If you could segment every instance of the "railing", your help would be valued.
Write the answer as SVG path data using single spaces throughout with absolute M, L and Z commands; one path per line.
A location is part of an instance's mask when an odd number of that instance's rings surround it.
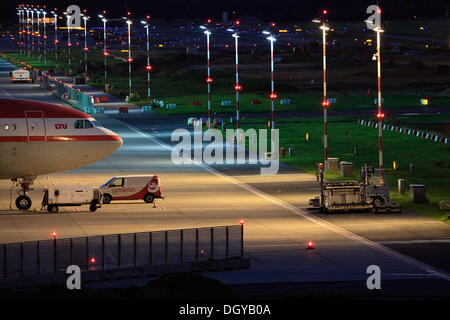
M 24 277 L 60 273 L 64 273 L 69 265 L 77 265 L 83 271 L 137 267 L 152 265 L 223 259 L 237 257 L 243 257 L 243 225 L 228 226 L 134 233 L 102 235 L 61 239 L 56 238 L 47 240 L 0 244 L 0 278 Z

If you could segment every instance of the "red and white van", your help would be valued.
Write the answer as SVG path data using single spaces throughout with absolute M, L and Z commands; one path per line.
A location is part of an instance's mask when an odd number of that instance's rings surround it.
M 102 203 L 107 204 L 114 200 L 137 200 L 141 199 L 148 203 L 152 203 L 155 198 L 162 198 L 161 193 L 161 186 L 159 176 L 155 175 L 130 175 L 128 176 L 118 176 L 114 177 L 100 187 L 100 190 L 103 196 Z

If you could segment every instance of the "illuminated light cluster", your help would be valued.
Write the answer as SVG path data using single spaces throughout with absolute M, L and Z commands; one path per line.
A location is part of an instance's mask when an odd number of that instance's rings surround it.
M 56 44 L 60 41 L 56 39 L 57 40 L 54 40 L 55 45 Z
M 240 25 L 240 21 L 238 20 L 236 20 L 235 23 L 235 25 Z
M 146 68 L 149 72 L 152 68 L 150 65 L 147 65 Z
M 323 101 L 322 104 L 322 106 L 326 108 L 327 107 L 331 104 L 327 101 Z
M 213 79 L 210 77 L 209 76 L 206 80 L 207 83 L 209 84 L 213 82 Z
M 244 219 L 241 219 L 240 221 L 240 225 L 244 225 Z
M 385 114 L 381 112 L 378 112 L 376 116 L 378 119 L 382 119 L 385 118 Z
M 134 59 L 130 57 L 126 60 L 128 60 L 128 62 L 132 62 L 133 60 Z
M 71 47 L 73 45 L 70 43 L 68 43 L 68 46 Z
M 88 51 L 88 47 L 84 47 L 84 51 Z
M 235 89 L 238 93 L 242 88 L 239 84 L 236 84 Z
M 108 56 L 108 54 L 106 51 L 104 52 L 103 53 L 104 56 Z
M 91 263 L 94 264 L 95 264 L 96 260 L 93 256 L 90 260 Z
M 275 94 L 273 91 L 270 95 L 270 99 L 272 100 L 276 100 L 277 98 L 276 92 Z
M 307 251 L 308 250 L 314 249 L 314 245 L 312 241 L 308 241 L 306 247 Z
M 51 234 L 51 236 L 53 239 L 57 239 L 56 238 L 57 233 L 53 231 Z

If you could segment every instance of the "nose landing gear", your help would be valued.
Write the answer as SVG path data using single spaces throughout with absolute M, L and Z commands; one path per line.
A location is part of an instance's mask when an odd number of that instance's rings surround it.
M 19 195 L 16 199 L 15 203 L 17 208 L 22 211 L 25 211 L 31 208 L 32 202 L 30 198 L 27 194 L 30 190 L 30 187 L 33 183 L 33 179 L 34 181 L 35 177 L 29 177 L 27 178 L 22 178 L 14 180 L 14 186 L 18 189 L 17 191 Z

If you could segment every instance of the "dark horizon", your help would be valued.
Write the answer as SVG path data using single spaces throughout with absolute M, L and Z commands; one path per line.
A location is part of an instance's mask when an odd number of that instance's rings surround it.
M 267 22 L 271 21 L 282 22 L 307 21 L 318 16 L 321 10 L 328 9 L 329 20 L 340 21 L 346 21 L 363 20 L 368 16 L 364 13 L 368 5 L 375 4 L 377 1 L 372 0 L 353 1 L 349 0 L 319 0 L 311 2 L 307 1 L 283 0 L 274 1 L 264 0 L 232 0 L 226 1 L 208 0 L 160 0 L 154 1 L 130 0 L 112 4 L 110 0 L 98 0 L 93 3 L 85 0 L 78 1 L 70 0 L 52 1 L 32 1 L 27 3 L 45 5 L 51 10 L 56 6 L 60 12 L 70 4 L 77 4 L 82 9 L 87 9 L 88 15 L 95 15 L 102 10 L 106 10 L 109 16 L 120 17 L 129 9 L 134 17 L 142 17 L 149 13 L 153 18 L 163 18 L 167 19 L 186 18 L 192 19 L 205 18 L 210 18 L 216 21 L 220 21 L 222 12 L 226 11 L 230 20 L 250 15 Z M 399 1 L 378 1 L 383 9 L 383 20 L 406 19 L 412 19 L 415 15 L 418 19 L 448 17 L 450 5 L 443 0 L 431 0 L 426 2 L 419 0 L 401 0 Z M 14 14 L 15 8 L 18 4 L 28 2 L 12 1 L 3 1 L 3 9 L 0 13 L 2 24 L 14 23 L 17 19 Z

